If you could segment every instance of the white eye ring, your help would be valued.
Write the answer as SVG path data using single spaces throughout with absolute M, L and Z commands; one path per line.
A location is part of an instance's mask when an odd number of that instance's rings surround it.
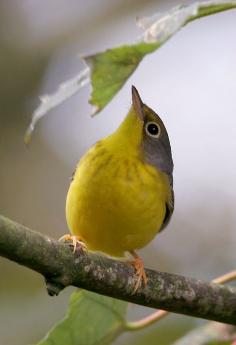
M 145 126 L 145 130 L 148 136 L 155 138 L 159 138 L 160 134 L 161 134 L 161 130 L 159 125 L 155 122 L 147 122 Z

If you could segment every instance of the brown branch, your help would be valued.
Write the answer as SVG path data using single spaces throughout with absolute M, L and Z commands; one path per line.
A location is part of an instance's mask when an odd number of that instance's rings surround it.
M 85 254 L 78 251 L 74 254 L 69 246 L 52 239 L 42 234 L 33 231 L 0 215 L 0 255 L 34 270 L 43 275 L 46 280 L 48 293 L 55 296 L 65 287 L 71 285 L 123 300 L 153 308 L 164 309 L 173 312 L 230 324 L 236 325 L 236 289 L 213 283 L 208 283 L 198 280 L 177 275 L 146 269 L 148 280 L 147 286 L 139 289 L 136 293 L 132 294 L 134 283 L 134 270 L 132 265 L 93 254 Z

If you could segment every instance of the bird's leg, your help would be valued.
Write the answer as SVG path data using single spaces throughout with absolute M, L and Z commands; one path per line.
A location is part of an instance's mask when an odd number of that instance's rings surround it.
M 147 283 L 147 279 L 145 271 L 143 262 L 140 256 L 133 250 L 128 252 L 133 256 L 134 260 L 131 262 L 134 267 L 136 271 L 136 275 L 137 279 L 134 287 L 133 294 L 136 292 L 139 287 L 141 287 L 143 281 L 145 287 Z
M 87 252 L 87 247 L 85 243 L 83 242 L 79 236 L 68 234 L 66 234 L 59 238 L 59 242 L 72 241 L 73 251 L 73 253 L 75 253 L 77 246 L 84 252 Z

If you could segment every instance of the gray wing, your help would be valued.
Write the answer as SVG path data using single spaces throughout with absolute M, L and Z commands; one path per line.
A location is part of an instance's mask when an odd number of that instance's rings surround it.
M 161 231 L 167 226 L 170 220 L 174 210 L 174 192 L 172 187 L 171 190 L 171 197 L 169 201 L 169 202 L 166 203 L 166 212 L 160 231 Z

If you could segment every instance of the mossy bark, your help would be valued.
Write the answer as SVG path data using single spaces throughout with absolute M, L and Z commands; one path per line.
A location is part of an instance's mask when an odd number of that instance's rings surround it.
M 213 283 L 209 283 L 194 279 L 172 274 L 146 269 L 148 281 L 147 286 L 139 288 L 134 295 L 133 290 L 135 282 L 135 273 L 132 265 L 105 257 L 83 252 L 78 249 L 74 254 L 69 245 L 61 243 L 42 234 L 33 231 L 0 215 L 0 255 L 36 271 L 43 275 L 46 281 L 48 293 L 55 296 L 65 287 L 71 285 L 123 300 L 153 308 L 163 309 L 172 312 L 236 325 L 236 289 Z

